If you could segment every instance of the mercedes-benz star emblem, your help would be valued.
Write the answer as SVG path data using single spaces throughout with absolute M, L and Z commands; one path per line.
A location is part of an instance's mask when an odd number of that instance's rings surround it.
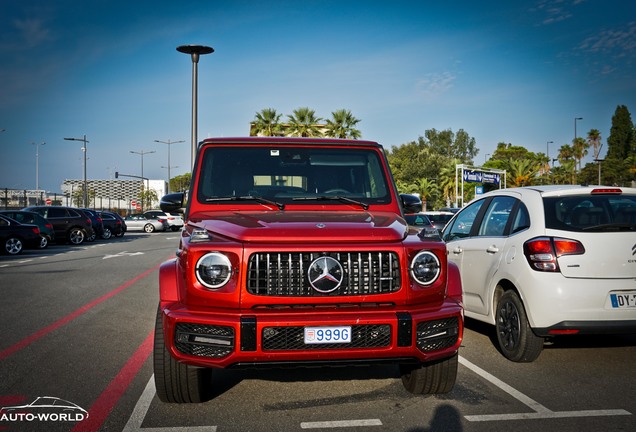
M 310 265 L 308 271 L 308 277 L 310 285 L 317 291 L 323 293 L 330 293 L 337 289 L 341 284 L 343 280 L 343 269 L 340 263 L 335 259 L 327 256 L 323 256 L 314 260 Z

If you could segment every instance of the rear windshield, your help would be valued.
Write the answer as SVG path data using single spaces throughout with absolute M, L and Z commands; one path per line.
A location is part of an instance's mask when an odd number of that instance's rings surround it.
M 582 196 L 549 197 L 543 198 L 546 224 L 546 228 L 573 231 L 593 231 L 636 230 L 636 196 L 630 195 L 580 195 Z
M 223 198 L 234 197 L 259 197 L 283 203 L 312 203 L 304 200 L 324 196 L 339 196 L 357 200 L 369 204 L 390 203 L 390 190 L 378 152 L 369 149 L 321 147 L 294 148 L 257 146 L 220 146 L 205 148 L 200 172 L 197 197 L 199 201 L 212 204 L 223 203 Z

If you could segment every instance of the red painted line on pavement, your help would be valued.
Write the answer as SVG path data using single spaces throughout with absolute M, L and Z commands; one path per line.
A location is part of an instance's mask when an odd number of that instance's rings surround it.
M 136 351 L 102 393 L 88 411 L 89 415 L 87 419 L 83 420 L 74 427 L 71 432 L 88 432 L 99 431 L 103 424 L 138 372 L 151 353 L 154 345 L 154 331 L 153 329 Z
M 147 276 L 159 268 L 161 264 L 160 264 L 144 272 L 132 279 L 128 281 L 112 291 L 85 305 L 68 315 L 48 326 L 36 332 L 15 344 L 1 351 L 0 352 L 0 360 L 3 360 L 18 351 L 22 349 L 51 332 L 66 324 L 99 304 L 121 292 L 141 279 Z

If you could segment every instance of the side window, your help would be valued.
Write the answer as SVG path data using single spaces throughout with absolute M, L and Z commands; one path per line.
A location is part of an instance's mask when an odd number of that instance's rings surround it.
M 66 212 L 65 210 L 61 208 L 51 207 L 50 209 L 49 207 L 47 214 L 47 218 L 59 218 L 66 217 Z
M 512 208 L 516 202 L 515 198 L 503 196 L 493 198 L 487 210 L 479 229 L 479 236 L 503 236 Z
M 0 218 L 0 226 L 9 226 L 9 223 L 6 219 Z
M 530 220 L 529 213 L 526 206 L 521 202 L 511 228 L 511 234 L 517 233 L 530 227 Z
M 459 212 L 451 224 L 444 233 L 443 240 L 447 242 L 454 240 L 468 237 L 472 228 L 474 222 L 485 200 L 481 200 L 471 204 L 467 207 Z

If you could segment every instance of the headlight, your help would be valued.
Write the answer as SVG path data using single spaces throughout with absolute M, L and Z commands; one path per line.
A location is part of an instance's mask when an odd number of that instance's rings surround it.
M 441 271 L 439 259 L 437 257 L 434 253 L 427 251 L 421 251 L 413 259 L 411 263 L 410 269 L 412 277 L 421 285 L 430 285 L 437 279 Z
M 228 282 L 232 274 L 232 266 L 227 256 L 217 252 L 212 252 L 201 257 L 198 261 L 195 268 L 195 273 L 198 281 L 203 285 L 212 289 L 218 289 Z

